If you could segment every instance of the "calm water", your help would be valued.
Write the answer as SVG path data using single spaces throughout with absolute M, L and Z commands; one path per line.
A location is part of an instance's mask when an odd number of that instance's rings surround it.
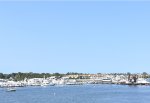
M 4 89 L 0 88 L 0 103 L 150 103 L 150 86 L 131 86 L 111 85 L 82 85 L 80 86 L 68 86 L 58 87 L 60 86 L 49 87 L 43 88 L 45 87 L 33 87 L 17 88 L 17 91 L 15 92 L 6 92 Z

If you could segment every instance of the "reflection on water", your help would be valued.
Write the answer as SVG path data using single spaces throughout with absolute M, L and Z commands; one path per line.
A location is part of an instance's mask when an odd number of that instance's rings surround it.
M 102 84 L 104 85 L 90 85 L 70 86 L 64 86 L 44 87 L 33 87 L 19 88 L 18 87 L 16 92 L 6 92 L 5 89 L 1 88 L 0 89 L 0 103 L 149 103 L 150 101 L 150 86 L 136 86 L 116 85 L 112 85 L 108 84 L 106 85 Z

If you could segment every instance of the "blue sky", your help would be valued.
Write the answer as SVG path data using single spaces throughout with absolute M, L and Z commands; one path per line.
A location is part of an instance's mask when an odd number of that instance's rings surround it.
M 51 72 L 49 73 L 59 72 L 61 73 L 72 72 L 95 73 L 100 72 L 104 73 L 109 72 L 150 72 L 150 2 L 118 2 L 116 1 L 112 2 L 106 1 L 108 2 L 88 2 L 84 1 L 80 2 L 49 2 L 37 2 L 0 2 L 0 72 L 8 73 L 15 72 Z

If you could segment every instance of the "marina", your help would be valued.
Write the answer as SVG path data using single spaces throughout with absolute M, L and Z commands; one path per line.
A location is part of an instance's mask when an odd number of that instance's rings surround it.
M 42 78 L 33 78 L 29 79 L 25 78 L 24 80 L 18 81 L 11 80 L 7 79 L 0 79 L 0 87 L 3 88 L 14 87 L 18 87 L 35 86 L 40 86 L 45 87 L 49 86 L 64 85 L 78 85 L 95 84 L 110 84 L 127 85 L 145 85 L 150 86 L 150 84 L 149 79 L 146 79 L 141 77 L 135 78 L 135 75 L 130 76 L 130 77 L 126 75 L 120 75 L 116 76 L 112 75 L 102 75 L 104 76 L 96 77 L 92 77 L 92 76 L 88 79 L 80 79 L 78 78 L 74 79 L 70 79 L 69 76 L 65 76 L 60 78 L 58 78 L 54 76 L 45 78 L 46 77 Z

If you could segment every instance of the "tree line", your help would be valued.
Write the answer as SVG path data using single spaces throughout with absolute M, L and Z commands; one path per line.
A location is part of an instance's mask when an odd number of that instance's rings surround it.
M 84 73 L 69 72 L 65 74 L 59 73 L 35 73 L 31 72 L 27 73 L 17 72 L 19 73 L 14 73 L 6 74 L 0 73 L 0 79 L 11 79 L 17 81 L 24 80 L 25 78 L 29 79 L 34 78 L 44 78 L 45 76 L 45 78 L 49 77 L 54 76 L 57 78 L 60 78 L 66 75 L 79 75 L 80 73 L 80 75 Z
M 27 79 L 34 78 L 44 78 L 45 76 L 45 78 L 53 76 L 55 76 L 56 78 L 60 78 L 67 75 L 81 75 L 86 73 L 79 73 L 73 72 L 69 72 L 65 74 L 57 73 L 34 73 L 32 72 L 26 73 L 19 72 L 17 73 L 6 74 L 0 73 L 0 79 L 11 79 L 17 81 L 24 80 L 26 77 Z M 141 73 L 143 78 L 150 78 L 150 75 L 148 73 L 144 72 L 142 73 Z M 115 75 L 122 75 L 120 74 L 128 75 L 132 75 L 132 74 L 128 72 L 129 73 L 110 73 L 108 74 Z M 100 74 L 102 73 L 97 73 Z
M 50 74 L 52 73 L 31 73 L 33 72 L 27 73 L 23 73 L 20 72 L 16 73 L 6 74 L 0 73 L 0 79 L 12 79 L 17 81 L 22 80 L 24 80 L 26 77 L 27 79 L 34 78 L 44 78 L 45 76 L 45 78 L 53 76 L 57 76 L 55 77 L 60 78 L 65 74 L 56 73 Z

